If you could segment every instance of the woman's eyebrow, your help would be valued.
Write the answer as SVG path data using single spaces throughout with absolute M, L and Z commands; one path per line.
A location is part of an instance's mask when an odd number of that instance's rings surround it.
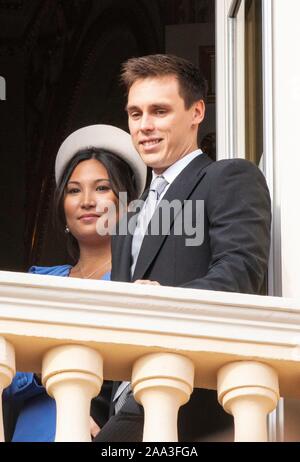
M 108 181 L 109 183 L 110 179 L 108 178 L 100 178 L 93 181 L 93 183 L 96 183 L 102 181 Z M 73 181 L 69 181 L 68 184 L 75 184 L 79 185 L 82 184 L 78 181 L 72 180 Z

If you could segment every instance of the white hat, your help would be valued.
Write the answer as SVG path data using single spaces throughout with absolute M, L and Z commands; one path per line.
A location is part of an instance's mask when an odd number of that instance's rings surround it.
M 58 151 L 55 164 L 55 173 L 56 183 L 58 184 L 61 178 L 65 168 L 74 155 L 81 150 L 92 148 L 100 148 L 111 152 L 118 156 L 130 165 L 133 171 L 135 176 L 138 193 L 139 197 L 144 190 L 146 182 L 147 173 L 147 169 L 133 145 L 130 135 L 121 129 L 113 126 L 100 124 L 83 127 L 77 130 L 68 136 L 61 145 Z

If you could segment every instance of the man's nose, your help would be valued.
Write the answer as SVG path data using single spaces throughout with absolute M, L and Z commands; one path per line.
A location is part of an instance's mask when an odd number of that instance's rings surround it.
M 151 131 L 154 129 L 153 118 L 148 114 L 143 114 L 142 119 L 141 117 L 141 122 L 140 127 L 142 131 Z

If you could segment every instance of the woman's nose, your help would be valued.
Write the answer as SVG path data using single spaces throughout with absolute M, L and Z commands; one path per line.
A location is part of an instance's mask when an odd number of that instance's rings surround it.
M 84 208 L 89 208 L 94 207 L 96 206 L 96 202 L 94 196 L 92 192 L 87 191 L 83 193 L 81 206 Z

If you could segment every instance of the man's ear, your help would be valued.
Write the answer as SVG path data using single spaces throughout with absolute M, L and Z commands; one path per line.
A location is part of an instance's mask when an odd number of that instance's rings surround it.
M 204 100 L 200 100 L 194 103 L 193 108 L 193 125 L 199 125 L 203 120 L 205 116 L 205 105 Z

